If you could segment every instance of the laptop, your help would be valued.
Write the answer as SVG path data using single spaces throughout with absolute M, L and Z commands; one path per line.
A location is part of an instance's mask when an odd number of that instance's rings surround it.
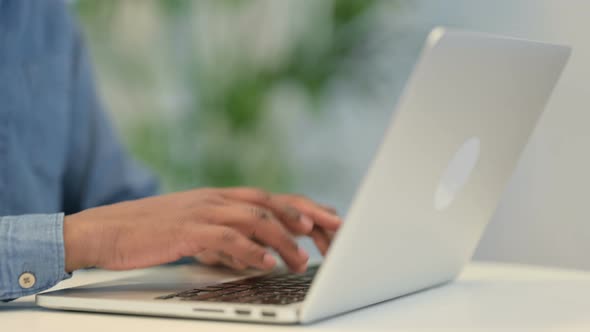
M 430 34 L 374 159 L 357 191 L 344 222 L 321 265 L 312 266 L 303 274 L 293 274 L 280 269 L 267 273 L 230 273 L 198 266 L 157 267 L 138 277 L 44 293 L 37 296 L 37 304 L 43 307 L 68 310 L 287 324 L 308 323 L 444 284 L 453 280 L 470 259 L 485 227 L 497 206 L 499 199 L 565 65 L 570 53 L 569 47 L 437 27 Z

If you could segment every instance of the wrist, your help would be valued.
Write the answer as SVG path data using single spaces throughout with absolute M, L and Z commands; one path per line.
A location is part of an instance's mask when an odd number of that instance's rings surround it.
M 66 272 L 70 273 L 76 270 L 91 267 L 95 265 L 95 261 L 93 258 L 96 252 L 93 247 L 93 240 L 92 231 L 89 229 L 91 225 L 80 219 L 78 214 L 66 216 L 65 215 L 63 228 L 64 236 L 65 266 Z

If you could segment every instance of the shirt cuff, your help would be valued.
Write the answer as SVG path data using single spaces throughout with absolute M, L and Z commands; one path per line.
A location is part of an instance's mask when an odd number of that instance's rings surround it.
M 65 255 L 63 235 L 63 229 L 64 213 L 57 214 L 42 214 L 0 217 L 0 258 L 0 300 L 8 300 L 37 293 L 52 287 L 62 280 L 70 278 L 71 274 L 65 273 Z

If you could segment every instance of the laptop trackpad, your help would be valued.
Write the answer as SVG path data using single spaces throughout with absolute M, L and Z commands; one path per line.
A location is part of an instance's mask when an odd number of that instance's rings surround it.
M 204 286 L 221 282 L 225 282 L 233 280 L 261 274 L 262 272 L 253 270 L 249 271 L 237 272 L 222 268 L 215 268 L 204 266 L 197 264 L 187 264 L 189 265 L 171 266 L 164 266 L 147 269 L 137 276 L 61 290 L 45 295 L 50 296 L 89 297 L 98 298 L 123 299 L 127 300 L 141 298 L 153 298 L 160 295 Z

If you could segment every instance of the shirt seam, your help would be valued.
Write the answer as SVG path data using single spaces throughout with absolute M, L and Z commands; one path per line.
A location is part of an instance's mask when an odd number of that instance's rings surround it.
M 54 256 L 57 260 L 57 265 L 58 269 L 56 270 L 55 281 L 58 282 L 64 278 L 67 275 L 65 269 L 65 245 L 63 237 L 63 227 L 64 213 L 59 213 L 55 215 L 55 219 L 56 227 L 54 227 L 55 231 L 54 235 L 56 255 Z

